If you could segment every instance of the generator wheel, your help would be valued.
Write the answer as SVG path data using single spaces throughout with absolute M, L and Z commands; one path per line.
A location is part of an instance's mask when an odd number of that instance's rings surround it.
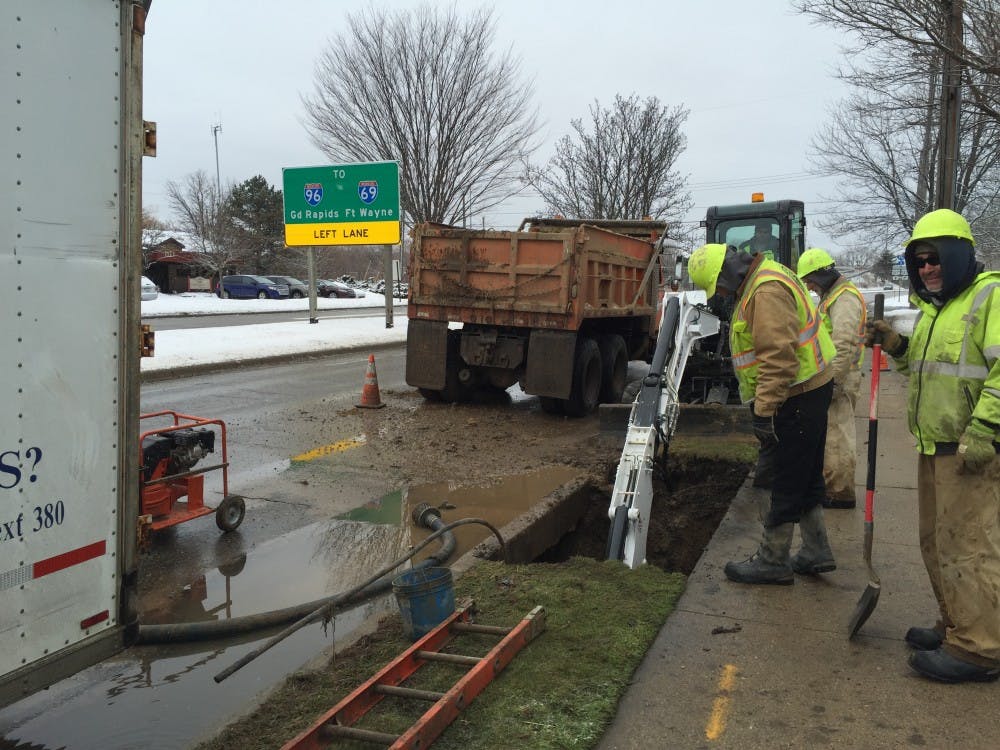
M 617 334 L 602 336 L 599 342 L 602 362 L 602 382 L 600 399 L 602 403 L 616 404 L 621 403 L 627 377 L 628 357 L 627 349 L 624 338 Z
M 245 503 L 244 498 L 238 495 L 228 495 L 222 501 L 216 509 L 216 523 L 219 529 L 226 533 L 235 530 L 243 521 L 245 514 Z
M 600 399 L 602 376 L 602 366 L 600 350 L 597 343 L 592 338 L 582 337 L 578 340 L 574 361 L 574 370 L 570 396 L 563 405 L 566 414 L 571 417 L 583 417 L 596 409 Z

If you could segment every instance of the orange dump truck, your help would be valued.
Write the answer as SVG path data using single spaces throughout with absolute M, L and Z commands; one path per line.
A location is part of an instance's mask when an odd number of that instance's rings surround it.
M 410 262 L 406 380 L 429 400 L 464 401 L 481 389 L 505 389 L 518 382 L 526 393 L 539 396 L 544 411 L 582 417 L 602 402 L 619 403 L 624 388 L 628 360 L 647 357 L 655 340 L 661 277 L 657 242 L 667 225 L 651 221 L 576 221 L 556 219 L 525 219 L 518 231 L 482 231 L 427 223 L 416 226 Z

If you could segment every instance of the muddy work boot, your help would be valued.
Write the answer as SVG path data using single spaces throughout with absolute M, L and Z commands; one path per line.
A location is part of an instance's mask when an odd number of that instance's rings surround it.
M 757 552 L 745 561 L 739 562 L 728 562 L 723 571 L 729 580 L 740 583 L 788 585 L 794 582 L 792 570 L 789 564 L 789 554 L 794 524 L 788 523 L 772 527 L 764 527 L 762 540 Z
M 943 637 L 941 633 L 934 628 L 912 627 L 907 630 L 905 637 L 905 641 L 908 645 L 917 650 L 928 651 L 932 651 L 938 649 L 941 645 L 943 641 Z
M 816 505 L 802 516 L 800 520 L 800 530 L 802 538 L 802 545 L 800 549 L 791 559 L 791 567 L 795 573 L 806 575 L 815 575 L 832 571 L 836 569 L 836 564 L 830 547 L 823 517 L 822 506 Z

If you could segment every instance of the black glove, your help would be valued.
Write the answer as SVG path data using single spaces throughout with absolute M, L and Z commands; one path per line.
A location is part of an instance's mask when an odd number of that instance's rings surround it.
M 778 438 L 774 426 L 774 416 L 761 416 L 754 413 L 752 417 L 752 424 L 754 433 L 758 440 L 762 448 L 770 448 L 778 444 Z
M 865 346 L 870 348 L 877 343 L 881 344 L 883 350 L 888 354 L 895 357 L 902 355 L 906 351 L 908 344 L 908 338 L 895 332 L 886 320 L 873 320 L 866 323 Z

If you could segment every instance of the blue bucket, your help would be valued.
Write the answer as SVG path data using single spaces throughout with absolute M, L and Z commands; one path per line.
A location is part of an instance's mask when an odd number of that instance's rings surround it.
M 455 601 L 452 574 L 448 567 L 431 567 L 408 571 L 395 578 L 392 583 L 402 618 L 405 635 L 411 640 L 415 641 L 427 634 L 455 611 Z

